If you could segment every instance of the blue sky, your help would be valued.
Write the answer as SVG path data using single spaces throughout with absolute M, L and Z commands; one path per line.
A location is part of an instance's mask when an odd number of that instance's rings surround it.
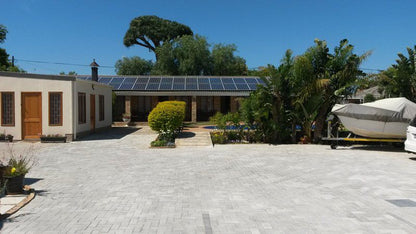
M 312 46 L 315 38 L 327 41 L 331 49 L 343 38 L 347 38 L 355 47 L 355 52 L 361 54 L 372 49 L 373 53 L 362 66 L 363 68 L 384 69 L 394 63 L 398 52 L 405 53 L 407 47 L 416 45 L 416 18 L 414 12 L 416 1 L 382 1 L 330 0 L 258 1 L 233 0 L 211 1 L 188 0 L 168 1 L 155 0 L 149 1 L 117 1 L 103 0 L 99 1 L 77 0 L 66 1 L 50 0 L 21 0 L 17 1 L 0 0 L 1 11 L 0 22 L 8 28 L 7 40 L 0 47 L 5 48 L 10 55 L 14 55 L 19 66 L 31 73 L 56 74 L 62 71 L 75 71 L 79 74 L 90 74 L 89 67 L 31 63 L 20 60 L 29 60 L 83 64 L 88 65 L 94 57 L 101 66 L 114 66 L 115 62 L 124 56 L 139 56 L 146 59 L 154 59 L 154 55 L 144 48 L 137 46 L 126 48 L 121 42 L 132 18 L 144 15 L 154 15 L 179 22 L 189 26 L 195 33 L 206 37 L 210 44 L 221 43 L 235 43 L 238 48 L 238 55 L 246 59 L 249 68 L 270 64 L 278 65 L 281 58 L 287 49 L 292 49 L 295 55 L 303 53 L 308 47 Z M 101 67 L 99 74 L 115 74 L 114 69 Z

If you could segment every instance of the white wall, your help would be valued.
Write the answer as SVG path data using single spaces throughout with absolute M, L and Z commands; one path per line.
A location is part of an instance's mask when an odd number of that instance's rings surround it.
M 76 106 L 78 105 L 78 93 L 80 92 L 86 94 L 86 124 L 78 124 L 78 106 L 74 111 L 75 129 L 75 133 L 82 133 L 90 131 L 90 96 L 91 94 L 95 95 L 95 118 L 96 116 L 95 127 L 97 129 L 106 127 L 110 127 L 112 123 L 112 87 L 106 85 L 100 84 L 90 81 L 80 80 L 76 80 L 74 87 L 74 93 L 73 95 Z M 104 95 L 104 109 L 105 115 L 103 121 L 99 121 L 99 95 Z
M 72 109 L 72 81 L 65 80 L 47 79 L 16 77 L 0 76 L 0 92 L 14 92 L 15 116 L 15 126 L 0 126 L 0 133 L 4 133 L 13 135 L 15 140 L 22 140 L 22 123 L 21 100 L 21 92 L 41 92 L 42 100 L 42 132 L 39 134 L 72 134 L 72 126 L 73 116 L 71 111 Z M 63 101 L 62 111 L 63 115 L 62 120 L 63 121 L 62 126 L 49 126 L 49 92 L 62 92 L 62 103 Z M 1 107 L 0 109 L 0 117 L 1 115 Z

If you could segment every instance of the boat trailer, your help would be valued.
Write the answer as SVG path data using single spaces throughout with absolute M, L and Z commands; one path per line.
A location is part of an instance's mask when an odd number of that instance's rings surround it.
M 331 149 L 335 149 L 339 146 L 348 146 L 356 144 L 373 144 L 377 143 L 382 144 L 392 144 L 396 147 L 402 147 L 406 139 L 399 138 L 367 138 L 360 136 L 358 136 L 350 132 L 345 136 L 340 136 L 339 128 L 340 124 L 339 119 L 331 115 L 327 120 L 328 125 L 327 130 L 327 137 L 321 138 L 325 142 L 329 142 Z

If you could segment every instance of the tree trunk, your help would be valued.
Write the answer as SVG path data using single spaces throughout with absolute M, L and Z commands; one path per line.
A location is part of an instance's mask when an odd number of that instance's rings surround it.
M 326 119 L 329 109 L 330 103 L 329 101 L 325 101 L 321 107 L 318 114 L 316 118 L 315 125 L 314 134 L 314 138 L 313 142 L 316 143 L 318 143 L 322 136 L 322 132 L 324 128 Z

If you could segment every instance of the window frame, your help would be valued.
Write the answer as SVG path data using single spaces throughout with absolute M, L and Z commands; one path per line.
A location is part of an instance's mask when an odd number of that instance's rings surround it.
M 85 124 L 87 123 L 86 119 L 86 93 L 82 92 L 78 92 L 78 124 Z M 83 103 L 80 98 L 81 96 L 83 99 Z
M 49 126 L 63 126 L 63 92 L 48 92 L 48 104 L 49 109 L 48 116 Z M 57 124 L 51 124 L 51 94 L 59 94 L 60 96 L 60 108 L 59 119 L 59 123 Z
M 0 96 L 1 102 L 0 100 L 1 110 L 1 126 L 7 127 L 11 127 L 15 126 L 15 107 L 15 93 L 11 91 L 3 91 L 5 92 L 0 92 Z M 3 101 L 3 94 L 11 94 L 12 96 L 12 123 L 8 124 L 5 124 L 4 122 L 4 118 Z
M 99 121 L 104 121 L 105 119 L 105 99 L 104 95 L 99 95 Z

